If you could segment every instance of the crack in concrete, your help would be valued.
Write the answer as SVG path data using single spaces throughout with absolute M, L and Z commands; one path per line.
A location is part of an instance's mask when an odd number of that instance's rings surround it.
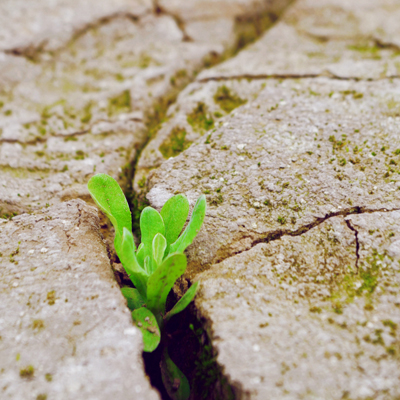
M 212 77 L 200 78 L 195 81 L 201 83 L 206 83 L 210 81 L 219 81 L 242 80 L 242 79 L 249 80 L 256 80 L 279 79 L 303 79 L 325 77 L 334 80 L 361 81 L 380 81 L 390 79 L 399 79 L 400 75 L 396 75 L 386 76 L 382 78 L 368 78 L 348 77 L 344 77 L 338 76 L 328 71 L 324 71 L 323 73 L 319 74 L 243 74 L 227 76 Z
M 167 11 L 158 4 L 160 3 L 156 0 L 153 2 L 154 6 L 154 10 L 155 14 L 162 15 L 166 15 L 172 18 L 181 32 L 183 36 L 182 41 L 185 42 L 193 42 L 193 39 L 188 35 L 186 31 L 185 22 L 178 16 L 174 14 Z
M 360 256 L 359 252 L 360 248 L 360 244 L 358 238 L 358 232 L 352 225 L 350 221 L 351 220 L 344 218 L 345 222 L 349 229 L 353 231 L 355 233 L 356 249 L 356 260 L 355 264 L 357 274 L 359 270 L 359 262 Z
M 239 254 L 249 251 L 258 244 L 263 243 L 268 243 L 280 239 L 284 236 L 300 236 L 321 224 L 327 220 L 334 217 L 339 216 L 347 217 L 347 216 L 359 214 L 381 212 L 388 212 L 399 211 L 400 208 L 386 209 L 388 208 L 374 209 L 369 209 L 358 206 L 328 214 L 323 217 L 316 218 L 316 220 L 293 231 L 287 230 L 276 230 L 268 233 L 264 236 L 252 240 L 250 248 L 237 252 L 221 259 L 218 259 L 210 264 L 219 264 L 224 261 Z M 356 242 L 357 260 L 359 257 L 359 251 L 358 232 L 350 227 L 346 220 L 345 221 L 349 228 L 356 233 Z M 218 249 L 223 252 L 224 248 Z M 244 236 L 242 239 L 249 238 Z M 358 261 L 356 266 L 358 269 Z
M 40 55 L 49 51 L 54 57 L 73 43 L 90 30 L 98 28 L 110 22 L 115 19 L 122 18 L 127 18 L 135 22 L 136 22 L 148 14 L 148 12 L 140 16 L 126 12 L 119 12 L 106 16 L 102 17 L 94 21 L 90 22 L 79 28 L 78 28 L 72 33 L 70 38 L 61 46 L 54 50 L 50 51 L 45 48 L 48 41 L 46 38 L 36 45 L 32 43 L 25 46 L 2 50 L 3 53 L 15 56 L 24 57 L 33 61 L 37 61 Z
M 99 123 L 102 122 L 113 124 L 120 123 L 120 121 L 102 119 L 98 120 L 87 129 L 74 132 L 66 134 L 58 133 L 54 133 L 49 136 L 44 138 L 42 137 L 37 137 L 31 140 L 24 141 L 19 139 L 9 138 L 0 138 L 0 143 L 18 143 L 22 145 L 35 145 L 38 143 L 45 143 L 49 138 L 56 137 L 65 138 L 81 136 L 85 135 L 90 133 L 94 126 Z M 131 118 L 124 121 L 124 122 L 128 122 L 133 121 L 133 122 L 144 123 L 143 119 L 139 118 Z M 115 134 L 120 132 L 107 131 L 108 136 L 109 135 Z M 100 133 L 99 136 L 105 133 Z

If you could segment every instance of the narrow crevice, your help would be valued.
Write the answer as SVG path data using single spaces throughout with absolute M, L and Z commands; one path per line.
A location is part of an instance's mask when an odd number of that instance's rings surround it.
M 280 239 L 284 236 L 299 236 L 304 234 L 331 218 L 339 216 L 345 217 L 347 216 L 359 214 L 381 212 L 388 212 L 399 211 L 400 208 L 389 209 L 385 208 L 377 209 L 370 209 L 363 207 L 356 206 L 351 208 L 328 214 L 324 217 L 317 218 L 312 222 L 293 231 L 286 229 L 281 229 L 266 233 L 267 234 L 252 240 L 251 246 L 244 250 L 229 254 L 229 256 L 218 258 L 211 264 L 218 264 L 232 257 L 250 250 L 257 245 L 261 243 L 268 243 Z M 224 253 L 224 249 L 222 247 L 219 252 Z M 242 238 L 252 237 L 250 235 Z
M 217 353 L 211 342 L 211 336 L 207 321 L 201 316 L 193 303 L 181 313 L 170 320 L 166 327 L 167 334 L 166 338 L 171 358 L 181 370 L 189 380 L 191 391 L 190 400 L 233 400 L 243 397 L 238 387 L 232 385 L 224 374 L 222 368 L 216 361 Z M 184 81 L 180 81 L 178 85 L 172 87 L 169 94 L 155 101 L 152 109 L 145 118 L 145 123 L 147 132 L 146 138 L 136 150 L 135 159 L 124 167 L 120 180 L 132 213 L 133 232 L 138 240 L 140 233 L 139 225 L 140 215 L 143 208 L 149 204 L 146 198 L 147 189 L 145 184 L 137 193 L 133 186 L 141 153 L 166 120 L 169 106 L 175 102 L 177 97 L 186 85 L 194 81 L 196 75 L 200 70 L 217 64 L 233 56 L 244 46 L 253 41 L 275 22 L 278 17 L 275 15 L 268 26 L 264 25 L 257 30 L 257 37 L 240 41 L 238 37 L 240 45 L 226 50 L 223 54 L 215 57 L 211 54 L 212 60 L 206 59 L 201 67 Z M 163 400 L 170 400 L 165 390 L 161 378 L 160 367 L 161 349 L 152 353 L 144 353 L 143 355 L 146 371 L 154 388 L 158 390 Z M 113 235 L 109 222 L 103 221 L 102 230 L 105 237 L 108 254 L 118 282 L 121 286 L 132 285 L 117 257 L 112 244 Z M 171 308 L 178 299 L 175 293 L 171 291 L 167 305 L 167 309 Z M 172 15 L 175 20 L 185 36 L 184 23 Z M 162 9 L 154 2 L 155 13 L 165 13 Z M 252 19 L 247 19 L 246 23 L 251 23 Z
M 217 81 L 244 80 L 255 80 L 278 79 L 297 79 L 316 78 L 322 76 L 318 74 L 240 74 L 238 75 L 225 76 L 215 77 L 209 77 L 198 79 L 197 82 L 204 83 L 211 81 Z
M 92 22 L 87 23 L 82 27 L 77 29 L 72 33 L 70 38 L 61 46 L 53 50 L 46 50 L 47 40 L 43 40 L 38 44 L 30 44 L 26 46 L 2 50 L 3 53 L 11 55 L 25 58 L 33 62 L 37 62 L 40 61 L 40 56 L 45 53 L 51 54 L 53 57 L 67 48 L 73 43 L 90 30 L 98 28 L 110 22 L 115 19 L 122 18 L 127 18 L 135 22 L 136 22 L 146 14 L 140 16 L 140 17 L 131 13 L 121 12 L 102 17 Z
M 351 221 L 350 220 L 345 218 L 345 222 L 349 229 L 353 231 L 355 235 L 356 247 L 356 260 L 355 264 L 357 274 L 359 270 L 359 262 L 360 256 L 359 252 L 360 248 L 360 245 L 358 237 L 358 231 L 351 225 Z
M 73 132 L 65 134 L 59 133 L 52 133 L 46 137 L 36 137 L 30 140 L 22 140 L 15 138 L 0 138 L 0 143 L 19 143 L 23 145 L 35 145 L 39 143 L 45 143 L 50 138 L 57 137 L 66 139 L 74 137 L 83 136 L 89 134 L 95 125 L 101 122 L 111 123 L 115 123 L 119 122 L 114 120 L 100 119 L 102 120 L 97 120 L 94 124 L 90 125 L 87 129 Z M 138 118 L 130 118 L 124 122 L 134 122 L 143 123 L 144 121 Z M 112 131 L 108 131 L 110 132 L 106 132 L 96 135 L 98 136 L 111 135 L 117 132 Z
M 158 15 L 166 15 L 172 18 L 175 22 L 181 32 L 183 36 L 183 41 L 186 42 L 191 42 L 194 40 L 186 33 L 185 23 L 180 17 L 172 13 L 169 13 L 156 2 L 155 7 L 155 13 Z
M 189 400 L 221 400 L 226 399 L 233 400 L 238 398 L 236 391 L 229 383 L 228 380 L 224 375 L 222 369 L 216 361 L 216 354 L 215 350 L 211 344 L 208 323 L 204 318 L 200 317 L 193 303 L 192 303 L 180 314 L 171 318 L 166 327 L 166 339 L 167 345 L 171 358 L 188 379 L 191 387 L 191 394 Z M 161 354 L 161 350 L 159 347 L 154 353 L 143 353 L 146 372 L 150 378 L 152 385 L 159 390 L 162 400 L 171 400 L 163 387 L 159 365 Z M 172 292 L 169 297 L 169 309 L 177 299 Z
M 277 79 L 281 80 L 286 79 L 288 80 L 293 79 L 300 79 L 321 78 L 319 77 L 335 80 L 354 81 L 356 82 L 361 81 L 365 81 L 372 82 L 385 80 L 398 79 L 400 78 L 400 75 L 386 76 L 382 78 L 369 78 L 367 79 L 355 77 L 343 77 L 335 75 L 329 72 L 325 72 L 320 74 L 243 74 L 226 76 L 214 77 L 212 76 L 198 79 L 197 82 L 204 83 L 211 81 L 220 81 L 245 80 L 260 80 Z

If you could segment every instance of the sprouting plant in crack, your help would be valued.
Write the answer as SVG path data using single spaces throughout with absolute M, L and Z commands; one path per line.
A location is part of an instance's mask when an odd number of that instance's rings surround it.
M 132 312 L 132 319 L 142 332 L 145 352 L 152 352 L 161 344 L 162 348 L 161 371 L 162 379 L 168 393 L 173 400 L 186 400 L 190 394 L 190 388 L 187 379 L 170 358 L 166 344 L 164 325 L 173 316 L 184 310 L 195 297 L 198 287 L 198 282 L 193 284 L 171 310 L 166 311 L 166 303 L 167 297 L 177 279 L 186 271 L 187 261 L 184 251 L 192 242 L 203 224 L 206 208 L 206 200 L 204 194 L 197 200 L 190 220 L 184 231 L 182 231 L 189 213 L 189 203 L 185 195 L 179 194 L 169 199 L 162 208 L 160 213 L 151 207 L 146 207 L 142 212 L 140 218 L 141 244 L 136 248 L 132 232 L 132 220 L 130 210 L 125 196 L 117 182 L 111 177 L 105 174 L 99 174 L 92 177 L 88 184 L 89 191 L 94 201 L 111 221 L 115 229 L 115 237 L 114 244 L 116 252 L 135 288 L 126 287 L 122 289 L 123 294 L 127 299 L 128 305 Z

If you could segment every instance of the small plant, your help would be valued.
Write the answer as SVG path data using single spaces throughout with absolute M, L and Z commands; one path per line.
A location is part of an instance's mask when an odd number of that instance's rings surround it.
M 99 174 L 92 177 L 88 184 L 89 192 L 98 206 L 107 216 L 111 221 L 115 229 L 115 237 L 114 244 L 116 252 L 135 288 L 124 287 L 121 291 L 128 301 L 128 306 L 132 312 L 132 318 L 143 334 L 144 351 L 152 353 L 162 343 L 161 373 L 163 382 L 170 397 L 176 400 L 186 400 L 190 394 L 190 388 L 187 379 L 169 357 L 163 333 L 165 323 L 173 316 L 184 310 L 195 297 L 198 287 L 198 282 L 194 283 L 170 311 L 165 310 L 167 297 L 175 282 L 186 271 L 187 261 L 184 251 L 192 242 L 202 226 L 206 209 L 206 200 L 204 195 L 200 196 L 195 205 L 190 221 L 180 236 L 189 212 L 189 203 L 185 195 L 179 194 L 169 199 L 162 208 L 160 213 L 151 207 L 144 208 L 140 217 L 141 243 L 136 250 L 132 230 L 132 219 L 127 201 L 117 182 L 111 177 L 105 174 Z

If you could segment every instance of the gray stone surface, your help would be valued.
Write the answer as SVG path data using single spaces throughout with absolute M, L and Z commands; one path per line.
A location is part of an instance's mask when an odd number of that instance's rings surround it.
M 385 208 L 392 209 L 400 207 L 398 165 L 400 156 L 395 152 L 400 147 L 397 131 L 399 119 L 389 106 L 399 102 L 400 87 L 398 81 L 358 82 L 317 78 L 313 79 L 275 81 L 271 80 L 211 82 L 202 85 L 193 93 L 195 86 L 188 87 L 185 93 L 201 94 L 209 99 L 210 109 L 215 106 L 213 96 L 222 85 L 247 102 L 219 121 L 217 127 L 203 134 L 199 140 L 179 156 L 163 163 L 160 168 L 150 172 L 148 198 L 154 205 L 161 193 L 184 192 L 193 201 L 202 193 L 206 193 L 209 204 L 205 227 L 198 237 L 197 246 L 193 246 L 192 261 L 196 264 L 208 264 L 249 248 L 258 241 L 267 239 L 279 232 L 299 232 L 306 227 L 313 226 L 328 216 Z M 192 104 L 189 94 L 188 106 Z
M 117 0 L 113 1 L 103 0 L 61 0 L 45 1 L 37 0 L 26 2 L 22 0 L 4 0 L 1 5 L 0 24 L 1 28 L 0 35 L 0 51 L 29 51 L 33 48 L 39 48 L 49 50 L 54 50 L 64 45 L 77 31 L 85 29 L 89 25 L 95 24 L 105 18 L 119 14 L 124 14 L 137 17 L 152 11 L 153 5 L 151 0 Z
M 164 1 L 158 3 L 147 0 L 56 1 L 36 0 L 28 2 L 4 0 L 0 4 L 0 217 L 0 310 L 0 397 L 7 399 L 155 399 L 159 397 L 145 377 L 141 356 L 142 344 L 140 333 L 132 326 L 130 316 L 112 273 L 106 243 L 100 233 L 100 223 L 95 209 L 86 205 L 81 199 L 89 200 L 86 183 L 97 172 L 107 172 L 125 185 L 138 152 L 157 123 L 162 120 L 165 105 L 206 65 L 211 65 L 256 37 L 275 17 L 289 1 L 197 1 L 187 5 Z M 12 214 L 20 214 L 9 221 Z
M 31 215 L 23 214 L 8 221 L 0 221 L 0 241 L 1 263 L 0 290 L 0 391 L 2 399 L 120 399 L 158 399 L 158 395 L 153 391 L 144 375 L 141 356 L 142 342 L 140 331 L 132 325 L 130 314 L 111 270 L 109 259 L 100 234 L 97 210 L 80 200 L 72 200 Z
M 323 2 L 297 1 L 277 24 L 253 45 L 226 62 L 200 73 L 195 82 L 186 87 L 168 113 L 169 117 L 141 155 L 134 189 L 146 189 L 149 203 L 158 208 L 174 193 L 186 193 L 192 205 L 201 193 L 206 193 L 208 208 L 203 228 L 188 252 L 190 266 L 185 278 L 200 281 L 202 289 L 195 302 L 200 316 L 206 319 L 219 362 L 242 398 L 391 399 L 400 396 L 399 353 L 400 294 L 399 289 L 399 167 L 400 143 L 398 135 L 400 120 L 398 29 L 399 2 L 374 1 L 346 2 L 332 0 Z
M 243 392 L 255 399 L 275 398 L 284 399 L 310 398 L 327 399 L 355 398 L 394 399 L 400 395 L 400 382 L 398 356 L 399 352 L 400 295 L 399 288 L 400 277 L 399 258 L 400 212 L 394 211 L 331 218 L 299 237 L 286 236 L 268 243 L 258 244 L 250 250 L 221 262 L 199 276 L 202 286 L 201 295 L 195 299 L 199 312 L 211 321 L 213 341 L 219 353 L 218 359 L 231 379 L 239 383 Z M 360 258 L 356 259 L 356 234 L 348 227 L 345 220 L 357 231 Z
M 319 2 L 302 0 L 297 2 L 274 27 L 247 51 L 211 70 L 203 71 L 198 78 L 199 80 L 228 78 L 238 76 L 315 76 L 325 75 L 339 78 L 378 79 L 400 76 L 400 63 L 399 46 L 400 28 L 397 22 L 400 18 L 400 2 L 391 0 L 377 1 L 363 0 L 355 2 L 328 0 Z
M 0 13 L 8 22 L 0 25 L 0 37 L 12 47 L 9 38 L 11 25 L 17 28 L 21 25 L 21 18 L 28 18 L 33 27 L 38 29 L 37 36 L 33 35 L 29 23 L 19 35 L 13 35 L 19 46 L 26 50 L 0 52 L 0 159 L 1 181 L 0 207 L 3 214 L 18 213 L 75 197 L 88 198 L 85 182 L 96 172 L 106 172 L 123 181 L 122 166 L 133 162 L 137 150 L 145 141 L 145 118 L 152 113 L 154 103 L 171 96 L 203 66 L 205 59 L 218 57 L 234 44 L 237 34 L 234 29 L 224 29 L 226 20 L 232 28 L 236 16 L 242 12 L 254 10 L 253 1 L 242 2 L 234 14 L 226 16 L 225 20 L 214 24 L 221 31 L 220 40 L 213 33 L 206 41 L 202 33 L 209 21 L 199 12 L 203 2 L 197 2 L 198 27 L 188 29 L 201 34 L 189 39 L 179 18 L 164 13 L 157 14 L 146 1 L 130 2 L 101 2 L 94 7 L 90 1 L 74 3 L 37 1 L 31 3 L 25 13 L 20 1 L 13 8 L 11 1 L 0 4 Z M 62 37 L 63 45 L 51 44 Z M 33 45 L 33 41 L 46 42 L 43 46 Z M 282 6 L 288 2 L 279 1 Z

